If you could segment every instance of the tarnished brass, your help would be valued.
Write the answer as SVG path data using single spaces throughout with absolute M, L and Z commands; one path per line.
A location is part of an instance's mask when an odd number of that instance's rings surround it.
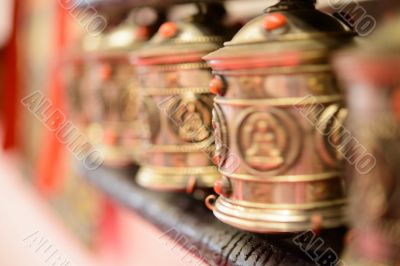
M 205 59 L 213 69 L 215 77 L 209 88 L 218 95 L 214 101 L 213 120 L 216 144 L 215 160 L 223 177 L 215 185 L 214 190 L 220 195 L 213 208 L 214 215 L 222 221 L 239 228 L 256 232 L 293 232 L 315 227 L 329 228 L 341 225 L 345 222 L 344 211 L 346 199 L 344 191 L 342 161 L 336 149 L 340 141 L 338 128 L 346 115 L 340 90 L 337 85 L 328 59 L 333 50 L 351 41 L 353 33 L 331 16 L 315 10 L 314 1 L 285 0 L 267 9 L 264 14 L 248 22 L 225 47 L 206 56 Z
M 102 152 L 105 158 L 104 163 L 113 166 L 126 165 L 138 160 L 138 130 L 140 126 L 138 119 L 138 88 L 135 68 L 130 61 L 130 56 L 142 46 L 151 33 L 148 27 L 135 25 L 131 22 L 125 21 L 120 25 L 99 35 L 87 37 L 84 41 L 85 52 L 84 56 L 85 68 L 85 87 L 82 92 L 83 109 L 87 119 L 86 133 L 90 143 Z
M 391 21 L 371 36 L 357 49 L 351 49 L 341 52 L 335 59 L 335 65 L 340 79 L 346 87 L 349 116 L 346 126 L 352 134 L 347 137 L 352 149 L 346 155 L 349 159 L 348 175 L 350 183 L 350 203 L 349 214 L 351 223 L 354 228 L 349 246 L 343 260 L 348 265 L 400 265 L 400 120 L 400 13 L 396 19 Z
M 142 167 L 138 174 L 137 181 L 140 185 L 150 189 L 174 191 L 193 191 L 193 187 L 211 187 L 219 175 L 217 170 L 211 161 L 211 154 L 214 149 L 214 140 L 212 135 L 211 118 L 213 96 L 209 93 L 208 84 L 212 77 L 209 67 L 202 59 L 204 55 L 220 47 L 223 39 L 213 32 L 213 27 L 218 25 L 204 19 L 204 14 L 185 21 L 177 22 L 167 22 L 160 27 L 159 31 L 139 53 L 136 61 L 139 77 L 142 96 L 140 112 L 143 131 L 143 155 L 141 163 Z

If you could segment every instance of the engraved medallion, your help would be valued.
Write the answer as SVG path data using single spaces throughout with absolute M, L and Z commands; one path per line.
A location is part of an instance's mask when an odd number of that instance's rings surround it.
M 183 141 L 191 143 L 198 143 L 208 139 L 211 135 L 211 97 L 203 95 L 198 96 L 190 95 L 186 95 L 178 98 L 167 108 L 167 114 L 169 118 L 169 125 L 172 131 Z
M 240 153 L 243 160 L 249 168 L 260 172 L 271 173 L 275 174 L 281 171 L 286 167 L 292 164 L 298 155 L 300 147 L 300 131 L 294 121 L 287 112 L 275 108 L 271 108 L 264 112 L 251 109 L 246 109 L 240 123 L 238 133 L 240 137 L 238 141 Z

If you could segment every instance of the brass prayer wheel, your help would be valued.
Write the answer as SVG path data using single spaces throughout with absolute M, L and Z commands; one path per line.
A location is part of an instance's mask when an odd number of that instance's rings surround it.
M 190 192 L 195 188 L 212 187 L 219 174 L 211 159 L 211 154 L 214 149 L 214 142 L 211 123 L 213 96 L 209 91 L 208 85 L 212 77 L 210 69 L 202 59 L 204 55 L 219 48 L 222 44 L 222 38 L 213 30 L 218 28 L 218 21 L 208 20 L 208 15 L 203 13 L 179 22 L 167 22 L 161 26 L 158 32 L 139 53 L 136 62 L 141 88 L 141 103 L 140 114 L 142 123 L 143 155 L 141 162 L 142 166 L 137 177 L 137 182 L 142 186 L 150 189 L 172 191 L 185 191 Z
M 352 40 L 353 32 L 336 19 L 315 9 L 315 0 L 284 0 L 265 10 L 264 14 L 250 21 L 222 48 L 204 57 L 212 68 L 215 78 L 210 84 L 211 91 L 218 95 L 214 98 L 213 123 L 215 131 L 216 151 L 215 158 L 222 176 L 213 189 L 221 196 L 211 205 L 215 216 L 223 222 L 245 230 L 257 232 L 294 232 L 316 227 L 328 228 L 342 225 L 345 221 L 344 211 L 346 200 L 341 156 L 337 151 L 340 140 L 338 127 L 346 115 L 346 111 L 343 107 L 342 93 L 336 83 L 329 60 L 332 51 Z
M 104 164 L 112 166 L 126 165 L 138 160 L 137 148 L 139 135 L 138 130 L 139 126 L 138 121 L 138 88 L 135 68 L 130 62 L 130 56 L 141 47 L 150 35 L 150 27 L 136 25 L 128 20 L 96 37 L 90 37 L 87 44 L 89 51 L 85 53 L 86 76 L 86 87 L 83 93 L 84 104 L 83 108 L 88 117 L 88 123 L 86 131 L 89 141 L 93 145 L 103 153 L 105 159 Z
M 341 52 L 335 59 L 335 65 L 340 79 L 346 87 L 346 99 L 348 104 L 349 116 L 346 126 L 352 134 L 346 138 L 351 147 L 345 156 L 349 158 L 348 174 L 350 186 L 349 190 L 350 200 L 349 215 L 353 229 L 352 238 L 343 260 L 348 265 L 400 265 L 400 259 L 400 157 L 400 34 L 400 15 L 396 19 L 392 20 L 385 26 L 378 30 L 357 49 L 351 49 Z

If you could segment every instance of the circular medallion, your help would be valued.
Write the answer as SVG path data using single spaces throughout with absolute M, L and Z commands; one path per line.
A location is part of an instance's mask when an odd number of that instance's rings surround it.
M 239 117 L 238 140 L 238 146 L 242 160 L 245 164 L 250 172 L 262 173 L 270 175 L 276 175 L 281 173 L 291 165 L 295 161 L 299 154 L 301 146 L 301 130 L 292 117 L 287 111 L 281 110 L 274 108 L 269 108 L 265 111 L 260 111 L 253 109 L 248 109 Z
M 212 133 L 211 124 L 211 120 L 212 98 L 207 95 L 186 95 L 175 99 L 173 103 L 168 106 L 167 113 L 169 119 L 168 123 L 172 131 L 177 136 L 182 140 L 189 143 L 199 143 L 209 138 Z
M 344 147 L 341 147 L 344 141 L 344 137 L 352 137 L 344 132 L 344 122 L 347 116 L 347 110 L 339 105 L 337 104 L 333 104 L 326 107 L 319 117 L 316 127 L 316 139 L 317 151 L 323 162 L 330 167 L 339 168 L 341 167 L 343 159 Z
M 212 113 L 212 123 L 214 131 L 215 143 L 215 151 L 214 155 L 218 158 L 218 166 L 221 167 L 225 161 L 226 160 L 229 144 L 227 125 L 226 119 L 223 112 L 221 108 L 218 104 L 215 103 L 214 106 Z

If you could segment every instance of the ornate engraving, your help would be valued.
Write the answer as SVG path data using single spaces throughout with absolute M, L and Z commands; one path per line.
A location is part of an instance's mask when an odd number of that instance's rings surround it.
M 214 155 L 219 157 L 219 161 L 218 163 L 220 167 L 225 161 L 227 156 L 227 155 L 229 144 L 227 125 L 226 119 L 221 108 L 218 104 L 214 104 L 214 108 L 212 112 L 212 124 L 214 129 L 215 145 L 215 151 Z
M 239 150 L 244 161 L 250 169 L 262 172 L 267 172 L 272 174 L 276 174 L 280 172 L 285 168 L 293 163 L 299 153 L 301 143 L 300 138 L 301 133 L 294 121 L 289 114 L 284 111 L 273 108 L 268 109 L 268 111 L 246 110 L 239 126 L 238 135 L 242 137 L 239 138 Z
M 336 86 L 336 82 L 334 76 L 330 73 L 319 73 L 318 75 L 316 74 L 310 75 L 307 79 L 307 87 L 310 93 L 314 95 L 329 94 L 334 94 L 338 93 L 338 87 Z
M 119 122 L 134 121 L 137 117 L 137 90 L 133 83 L 132 75 L 128 74 L 132 72 L 131 66 L 123 63 L 113 64 L 104 63 L 100 66 L 102 78 L 103 79 L 98 88 L 97 96 L 100 101 L 101 111 L 98 119 L 109 122 L 112 121 Z
M 149 97 L 142 97 L 139 109 L 139 121 L 141 125 L 140 137 L 143 139 L 154 143 L 157 136 L 158 136 L 160 129 L 160 117 L 158 109 L 156 105 L 153 100 Z
M 186 142 L 195 143 L 202 142 L 211 136 L 211 97 L 204 95 L 197 96 L 191 95 L 187 95 L 178 98 L 171 104 L 167 110 L 167 114 L 169 118 L 169 125 L 173 132 L 181 139 Z
M 336 178 L 327 180 L 320 181 L 316 181 L 309 183 L 307 187 L 308 189 L 308 196 L 310 201 L 313 202 L 332 200 L 339 199 L 344 197 L 343 190 L 343 185 L 340 179 Z
M 331 167 L 338 168 L 342 166 L 343 153 L 340 149 L 345 137 L 350 137 L 343 133 L 343 125 L 347 116 L 347 110 L 343 108 L 338 104 L 334 104 L 326 107 L 319 117 L 316 127 L 317 130 L 316 135 L 316 139 L 317 151 L 319 155 L 324 163 Z

